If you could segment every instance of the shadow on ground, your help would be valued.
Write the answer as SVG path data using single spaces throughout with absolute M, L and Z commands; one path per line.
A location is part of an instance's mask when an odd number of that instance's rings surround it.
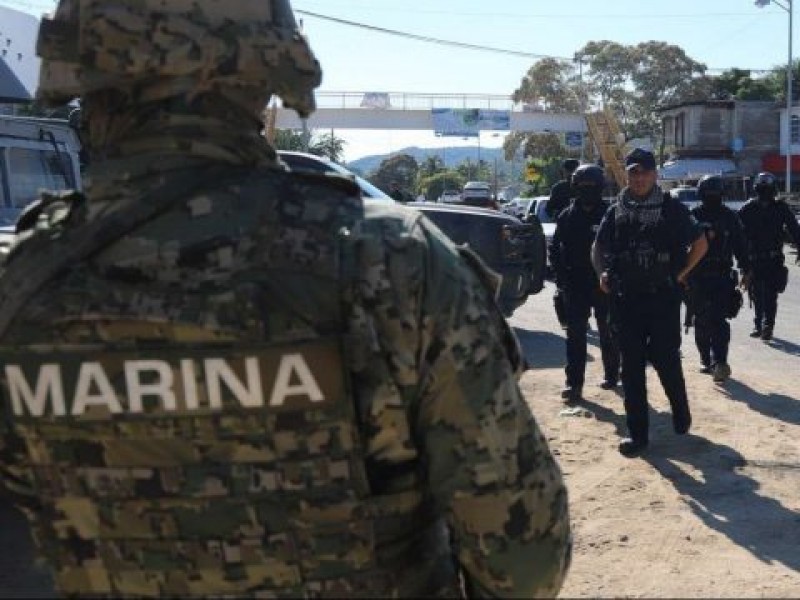
M 526 359 L 530 369 L 542 369 L 563 367 L 565 363 L 565 347 L 564 338 L 549 332 L 535 331 L 515 327 L 514 332 L 519 340 L 524 358 Z
M 710 528 L 724 535 L 765 563 L 778 562 L 795 571 L 800 570 L 800 554 L 797 550 L 797 532 L 800 527 L 800 514 L 786 507 L 780 501 L 758 494 L 760 483 L 750 475 L 766 469 L 781 469 L 782 475 L 795 476 L 800 486 L 800 465 L 785 465 L 775 466 L 751 464 L 737 451 L 729 446 L 691 435 L 676 437 L 655 446 L 644 458 L 685 497 L 692 511 Z M 688 465 L 699 471 L 693 473 L 683 465 Z
M 742 382 L 731 378 L 724 384 L 723 393 L 733 400 L 746 404 L 749 408 L 766 416 L 794 424 L 800 424 L 800 399 L 780 394 L 761 394 Z
M 794 343 L 784 339 L 775 337 L 769 342 L 769 346 L 773 348 L 781 351 L 787 354 L 794 356 L 800 356 L 800 345 Z
M 656 433 L 647 451 L 641 458 L 653 466 L 685 499 L 691 509 L 706 526 L 724 535 L 765 563 L 778 562 L 795 571 L 800 570 L 800 554 L 797 550 L 800 514 L 786 507 L 779 501 L 759 494 L 760 483 L 752 476 L 767 469 L 781 470 L 781 476 L 796 477 L 800 488 L 800 465 L 771 463 L 762 461 L 749 461 L 737 451 L 729 446 L 693 435 L 677 436 L 672 433 L 671 414 L 650 410 L 651 433 Z M 582 405 L 600 421 L 612 424 L 619 436 L 624 436 L 626 431 L 624 412 L 620 406 L 617 412 L 587 399 Z M 782 396 L 763 396 L 737 382 L 739 399 L 749 403 L 772 402 L 774 407 L 780 407 L 781 403 L 796 400 Z

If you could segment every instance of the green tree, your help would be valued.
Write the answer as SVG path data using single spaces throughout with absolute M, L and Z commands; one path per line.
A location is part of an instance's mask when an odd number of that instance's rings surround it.
M 524 103 L 540 105 L 550 112 L 580 112 L 582 104 L 575 68 L 572 64 L 552 58 L 546 58 L 538 61 L 531 67 L 523 77 L 519 86 L 512 94 L 512 100 L 516 103 Z
M 275 133 L 273 145 L 277 150 L 281 150 L 301 152 L 307 152 L 320 156 L 324 156 L 335 162 L 342 162 L 345 141 L 331 132 L 327 132 L 319 134 L 313 131 L 308 134 L 298 130 L 278 129 Z
M 312 153 L 320 156 L 324 156 L 337 163 L 342 162 L 345 142 L 342 138 L 337 138 L 333 132 L 327 132 L 313 138 L 309 150 Z
M 446 170 L 446 167 L 441 157 L 435 154 L 431 154 L 427 156 L 419 166 L 419 178 L 429 177 Z
M 461 190 L 466 181 L 458 171 L 453 169 L 449 169 L 426 176 L 420 178 L 417 191 L 424 194 L 428 200 L 437 200 L 445 190 Z
M 369 178 L 370 182 L 388 193 L 391 188 L 391 181 L 397 181 L 401 189 L 405 192 L 409 194 L 414 190 L 419 166 L 416 160 L 413 156 L 406 154 L 396 154 L 382 161 L 378 168 Z

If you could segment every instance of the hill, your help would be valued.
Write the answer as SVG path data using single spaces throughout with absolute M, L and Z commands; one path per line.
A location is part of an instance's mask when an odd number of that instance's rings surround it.
M 417 162 L 422 162 L 427 157 L 432 155 L 442 157 L 446 167 L 451 168 L 455 167 L 463 162 L 468 158 L 473 161 L 478 161 L 478 149 L 474 146 L 451 147 L 441 148 L 422 148 L 413 146 L 404 148 L 395 152 L 378 155 L 371 155 L 357 159 L 346 164 L 347 168 L 362 174 L 369 174 L 377 169 L 383 160 L 398 154 L 407 154 L 413 156 Z M 480 159 L 489 163 L 493 162 L 496 157 L 499 162 L 504 162 L 503 152 L 502 148 L 480 148 Z

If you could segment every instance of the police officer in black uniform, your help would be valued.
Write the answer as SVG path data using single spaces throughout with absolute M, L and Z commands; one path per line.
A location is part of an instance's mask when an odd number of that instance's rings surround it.
M 563 179 L 559 181 L 552 187 L 550 195 L 545 208 L 545 212 L 552 221 L 556 221 L 561 212 L 571 204 L 574 196 L 571 184 L 571 177 L 574 171 L 579 167 L 580 163 L 577 159 L 570 158 L 562 161 L 561 170 Z M 562 329 L 567 330 L 567 317 L 564 297 L 561 294 L 561 290 L 557 289 L 553 297 L 553 301 L 555 312 Z
M 545 207 L 545 211 L 554 222 L 563 210 L 569 206 L 574 196 L 571 186 L 571 177 L 574 171 L 579 167 L 580 163 L 577 159 L 565 159 L 561 165 L 563 179 L 559 181 L 552 187 L 548 201 Z
M 775 178 L 771 173 L 763 172 L 757 175 L 754 182 L 756 197 L 749 200 L 739 211 L 739 217 L 744 228 L 752 270 L 752 279 L 750 291 L 755 310 L 754 329 L 750 335 L 767 341 L 772 339 L 778 305 L 778 294 L 784 291 L 788 278 L 788 270 L 784 264 L 785 258 L 783 251 L 784 235 L 788 232 L 796 246 L 800 247 L 800 226 L 786 203 L 777 201 L 777 188 Z
M 549 247 L 551 263 L 554 269 L 556 286 L 564 301 L 567 326 L 566 343 L 566 385 L 561 396 L 569 403 L 577 402 L 582 398 L 587 352 L 587 332 L 590 315 L 594 312 L 599 337 L 605 377 L 600 386 L 605 389 L 615 388 L 619 379 L 619 351 L 611 334 L 608 322 L 608 297 L 600 288 L 591 261 L 591 247 L 602 219 L 608 207 L 601 197 L 605 182 L 603 169 L 594 165 L 582 165 L 574 171 L 571 180 L 575 201 L 559 215 L 556 228 Z
M 695 339 L 702 363 L 701 372 L 712 373 L 715 382 L 725 382 L 732 372 L 728 363 L 728 352 L 732 329 L 727 319 L 734 317 L 741 305 L 741 292 L 737 289 L 738 275 L 733 269 L 733 256 L 742 275 L 742 284 L 745 288 L 749 281 L 749 263 L 743 229 L 736 212 L 723 205 L 724 187 L 722 177 L 715 175 L 705 175 L 699 182 L 697 188 L 701 204 L 690 211 L 705 233 L 709 248 L 706 254 L 689 277 L 688 308 L 694 315 Z
M 655 158 L 651 152 L 637 148 L 625 158 L 629 184 L 604 216 L 593 248 L 592 257 L 603 290 L 611 294 L 612 325 L 618 337 L 623 365 L 622 378 L 629 437 L 622 440 L 618 448 L 624 456 L 636 456 L 647 447 L 649 440 L 649 421 L 645 371 L 648 359 L 655 368 L 671 406 L 674 431 L 679 434 L 686 434 L 692 424 L 680 355 L 681 333 L 681 287 L 686 285 L 687 276 L 707 251 L 706 238 L 684 205 L 663 192 L 656 184 L 657 175 Z

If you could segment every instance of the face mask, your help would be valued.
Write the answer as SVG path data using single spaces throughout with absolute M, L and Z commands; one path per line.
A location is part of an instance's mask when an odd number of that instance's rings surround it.
M 586 188 L 578 187 L 576 190 L 576 200 L 579 205 L 586 208 L 592 208 L 600 202 L 602 192 L 593 188 Z
M 766 188 L 760 188 L 756 190 L 756 192 L 760 203 L 769 203 L 775 200 L 775 193 L 772 189 Z

